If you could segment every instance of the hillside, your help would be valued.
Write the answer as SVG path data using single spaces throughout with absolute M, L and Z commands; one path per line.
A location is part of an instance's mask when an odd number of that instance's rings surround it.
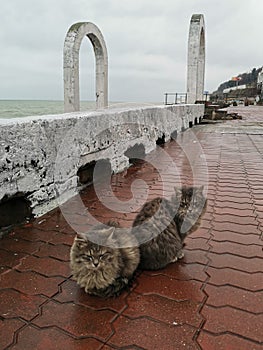
M 250 72 L 242 73 L 238 74 L 235 78 L 224 82 L 220 84 L 216 91 L 213 92 L 210 96 L 210 101 L 214 101 L 217 102 L 222 101 L 227 102 L 233 100 L 244 100 L 248 99 L 252 104 L 254 100 L 255 102 L 255 97 L 261 94 L 258 89 L 257 85 L 258 75 L 262 68 L 262 67 L 257 68 L 253 68 Z M 229 91 L 225 92 L 227 88 Z
M 262 67 L 258 68 L 254 68 L 250 71 L 251 72 L 238 74 L 237 78 L 240 78 L 239 85 L 248 85 L 246 86 L 252 88 L 254 87 L 255 88 L 257 84 L 258 73 L 261 71 Z M 213 92 L 213 94 L 223 92 L 224 89 L 227 89 L 236 86 L 237 82 L 234 80 L 229 80 L 219 85 L 219 86 L 216 91 Z

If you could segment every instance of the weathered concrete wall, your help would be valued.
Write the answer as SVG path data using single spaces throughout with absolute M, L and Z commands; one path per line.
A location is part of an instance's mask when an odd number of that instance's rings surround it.
M 115 109 L 107 109 L 98 111 L 71 113 L 59 115 L 10 119 L 0 119 L 1 138 L 0 143 L 0 201 L 20 193 L 25 194 L 26 199 L 30 201 L 31 206 L 35 215 L 40 215 L 57 206 L 56 196 L 63 193 L 63 200 L 66 200 L 76 193 L 78 180 L 77 172 L 80 167 L 94 160 L 105 159 L 110 161 L 113 172 L 119 172 L 129 166 L 129 160 L 125 153 L 129 148 L 137 144 L 143 145 L 147 154 L 156 147 L 156 140 L 163 137 L 167 142 L 174 132 L 180 132 L 201 119 L 204 113 L 204 105 L 178 105 L 174 106 L 156 106 Z

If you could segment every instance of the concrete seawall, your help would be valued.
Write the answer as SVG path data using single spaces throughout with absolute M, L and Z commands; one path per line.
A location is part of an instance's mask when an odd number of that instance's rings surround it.
M 107 109 L 85 112 L 70 113 L 58 115 L 9 119 L 0 119 L 1 138 L 0 143 L 0 205 L 7 202 L 13 198 L 20 197 L 27 201 L 34 215 L 38 216 L 52 209 L 58 205 L 56 198 L 58 194 L 63 195 L 64 202 L 78 191 L 79 175 L 79 170 L 88 164 L 107 159 L 111 167 L 111 172 L 120 172 L 129 166 L 129 150 L 134 149 L 136 158 L 136 147 L 140 146 L 147 154 L 155 148 L 157 140 L 168 141 L 171 137 L 195 124 L 199 123 L 204 113 L 204 105 L 174 105 L 172 106 L 153 106 L 126 108 Z

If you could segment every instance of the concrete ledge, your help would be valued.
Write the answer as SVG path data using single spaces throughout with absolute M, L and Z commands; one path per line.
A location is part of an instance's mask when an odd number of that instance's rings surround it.
M 204 105 L 175 105 L 173 106 L 152 106 L 115 109 L 107 109 L 85 112 L 70 113 L 58 115 L 9 119 L 0 119 L 1 138 L 0 145 L 0 202 L 21 194 L 29 201 L 34 215 L 38 216 L 52 209 L 57 206 L 56 196 L 62 193 L 65 201 L 76 193 L 78 189 L 78 178 L 77 173 L 79 168 L 90 162 L 105 159 L 109 161 L 113 172 L 120 172 L 129 166 L 129 159 L 125 152 L 135 145 L 143 145 L 146 154 L 156 148 L 156 142 L 159 138 L 167 142 L 174 133 L 182 131 L 195 124 L 199 123 L 204 114 Z

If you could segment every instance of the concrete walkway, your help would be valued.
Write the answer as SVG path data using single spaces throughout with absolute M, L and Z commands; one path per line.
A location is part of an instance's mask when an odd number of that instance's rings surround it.
M 0 349 L 27 350 L 66 350 L 154 349 L 169 350 L 193 349 L 218 350 L 260 350 L 263 345 L 263 235 L 263 107 L 249 106 L 232 108 L 243 116 L 243 120 L 236 120 L 218 124 L 197 126 L 185 132 L 185 137 L 192 132 L 197 139 L 190 146 L 193 152 L 199 142 L 206 157 L 207 168 L 202 168 L 199 175 L 208 171 L 208 208 L 200 228 L 186 239 L 185 256 L 183 260 L 157 272 L 139 271 L 132 289 L 115 299 L 104 300 L 86 295 L 71 278 L 69 267 L 69 252 L 75 233 L 58 209 L 22 227 L 18 227 L 0 241 Z M 112 189 L 121 201 L 131 199 L 131 185 L 135 179 L 144 179 L 149 185 L 149 199 L 161 194 L 163 189 L 159 174 L 149 164 L 142 162 L 130 168 L 125 174 L 114 175 L 112 179 Z M 176 141 L 171 141 L 164 146 L 164 151 L 171 156 L 178 167 L 179 173 L 168 174 L 166 180 L 172 192 L 174 183 L 180 178 L 183 183 L 192 183 L 195 162 L 190 161 Z M 136 213 L 116 213 L 102 205 L 97 199 L 93 188 L 89 187 L 82 192 L 81 198 L 92 215 L 103 222 L 111 218 L 118 219 L 121 224 L 129 228 Z M 86 218 L 77 211 L 76 223 L 80 228 Z M 77 198 L 73 198 L 69 205 L 73 214 Z M 163 161 L 162 168 L 169 166 Z

